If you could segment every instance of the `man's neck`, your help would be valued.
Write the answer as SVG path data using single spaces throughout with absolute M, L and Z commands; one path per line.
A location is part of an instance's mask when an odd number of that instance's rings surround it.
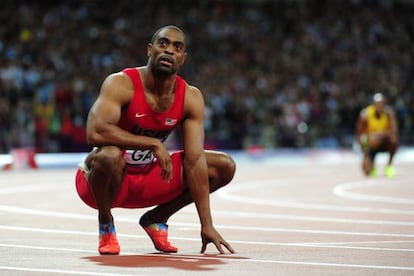
M 173 92 L 175 81 L 176 74 L 168 75 L 153 74 L 155 73 L 147 66 L 143 68 L 144 84 L 144 86 L 147 92 L 153 93 L 159 95 L 159 96 L 169 94 Z

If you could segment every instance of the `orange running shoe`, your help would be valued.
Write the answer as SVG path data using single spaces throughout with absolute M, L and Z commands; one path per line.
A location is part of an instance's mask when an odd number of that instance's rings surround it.
M 103 225 L 100 225 L 99 246 L 98 250 L 101 255 L 105 255 L 110 254 L 115 255 L 119 254 L 120 250 L 120 247 L 116 237 L 116 233 L 113 225 L 107 224 Z
M 141 218 L 139 222 L 139 223 L 150 237 L 156 249 L 162 252 L 169 253 L 175 253 L 179 250 L 176 247 L 172 246 L 168 240 L 168 225 L 164 223 L 156 223 L 151 221 L 146 212 Z

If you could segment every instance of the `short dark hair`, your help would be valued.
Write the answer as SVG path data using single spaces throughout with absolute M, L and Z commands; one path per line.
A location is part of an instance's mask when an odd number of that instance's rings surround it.
M 156 30 L 151 39 L 151 41 L 152 45 L 155 41 L 160 32 L 165 29 L 174 29 L 178 31 L 183 34 L 184 38 L 184 42 L 185 40 L 185 35 L 183 31 L 177 26 L 173 25 L 167 25 L 162 27 L 157 30 Z

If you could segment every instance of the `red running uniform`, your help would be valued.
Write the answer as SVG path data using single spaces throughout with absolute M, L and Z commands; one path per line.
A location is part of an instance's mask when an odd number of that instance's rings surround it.
M 143 208 L 161 204 L 172 200 L 183 192 L 183 187 L 181 175 L 182 165 L 182 151 L 173 152 L 171 155 L 173 170 L 173 177 L 169 184 L 160 178 L 161 170 L 157 161 L 150 150 L 124 150 L 124 158 L 127 164 L 127 172 L 120 191 L 114 201 L 112 207 L 133 208 Z M 128 68 L 121 71 L 129 76 L 132 81 L 134 88 L 134 96 L 131 102 L 122 112 L 118 126 L 123 129 L 136 135 L 142 135 L 157 138 L 164 142 L 172 131 L 180 124 L 183 118 L 184 101 L 187 84 L 181 77 L 176 76 L 174 91 L 174 101 L 170 108 L 164 112 L 153 111 L 146 101 L 143 86 L 138 68 Z M 85 175 L 87 168 L 79 168 L 76 175 L 76 189 L 81 199 L 89 206 L 96 209 L 96 205 Z

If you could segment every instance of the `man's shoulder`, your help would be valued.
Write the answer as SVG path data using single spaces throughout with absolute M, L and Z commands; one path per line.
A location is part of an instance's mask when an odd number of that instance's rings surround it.
M 125 81 L 125 80 L 129 79 L 127 73 L 126 75 L 124 71 L 117 71 L 119 72 L 114 72 L 110 74 L 106 77 L 106 80 L 113 82 Z
M 366 118 L 368 115 L 371 110 L 372 112 L 373 107 L 372 105 L 368 105 L 361 109 L 360 114 L 361 117 Z
M 181 82 L 184 87 L 185 91 L 191 93 L 201 93 L 200 89 L 196 86 L 187 82 L 185 79 L 180 76 L 177 75 L 176 78 Z
M 122 71 L 113 73 L 107 76 L 103 83 L 100 93 L 101 96 L 108 96 L 114 99 L 120 99 L 120 101 L 124 103 L 128 102 L 132 99 L 134 91 L 132 80 L 126 75 Z
M 186 88 L 185 86 L 184 108 L 186 113 L 188 112 L 192 113 L 194 112 L 198 112 L 204 108 L 204 100 L 203 95 L 199 88 L 193 85 L 186 83 L 185 82 Z

